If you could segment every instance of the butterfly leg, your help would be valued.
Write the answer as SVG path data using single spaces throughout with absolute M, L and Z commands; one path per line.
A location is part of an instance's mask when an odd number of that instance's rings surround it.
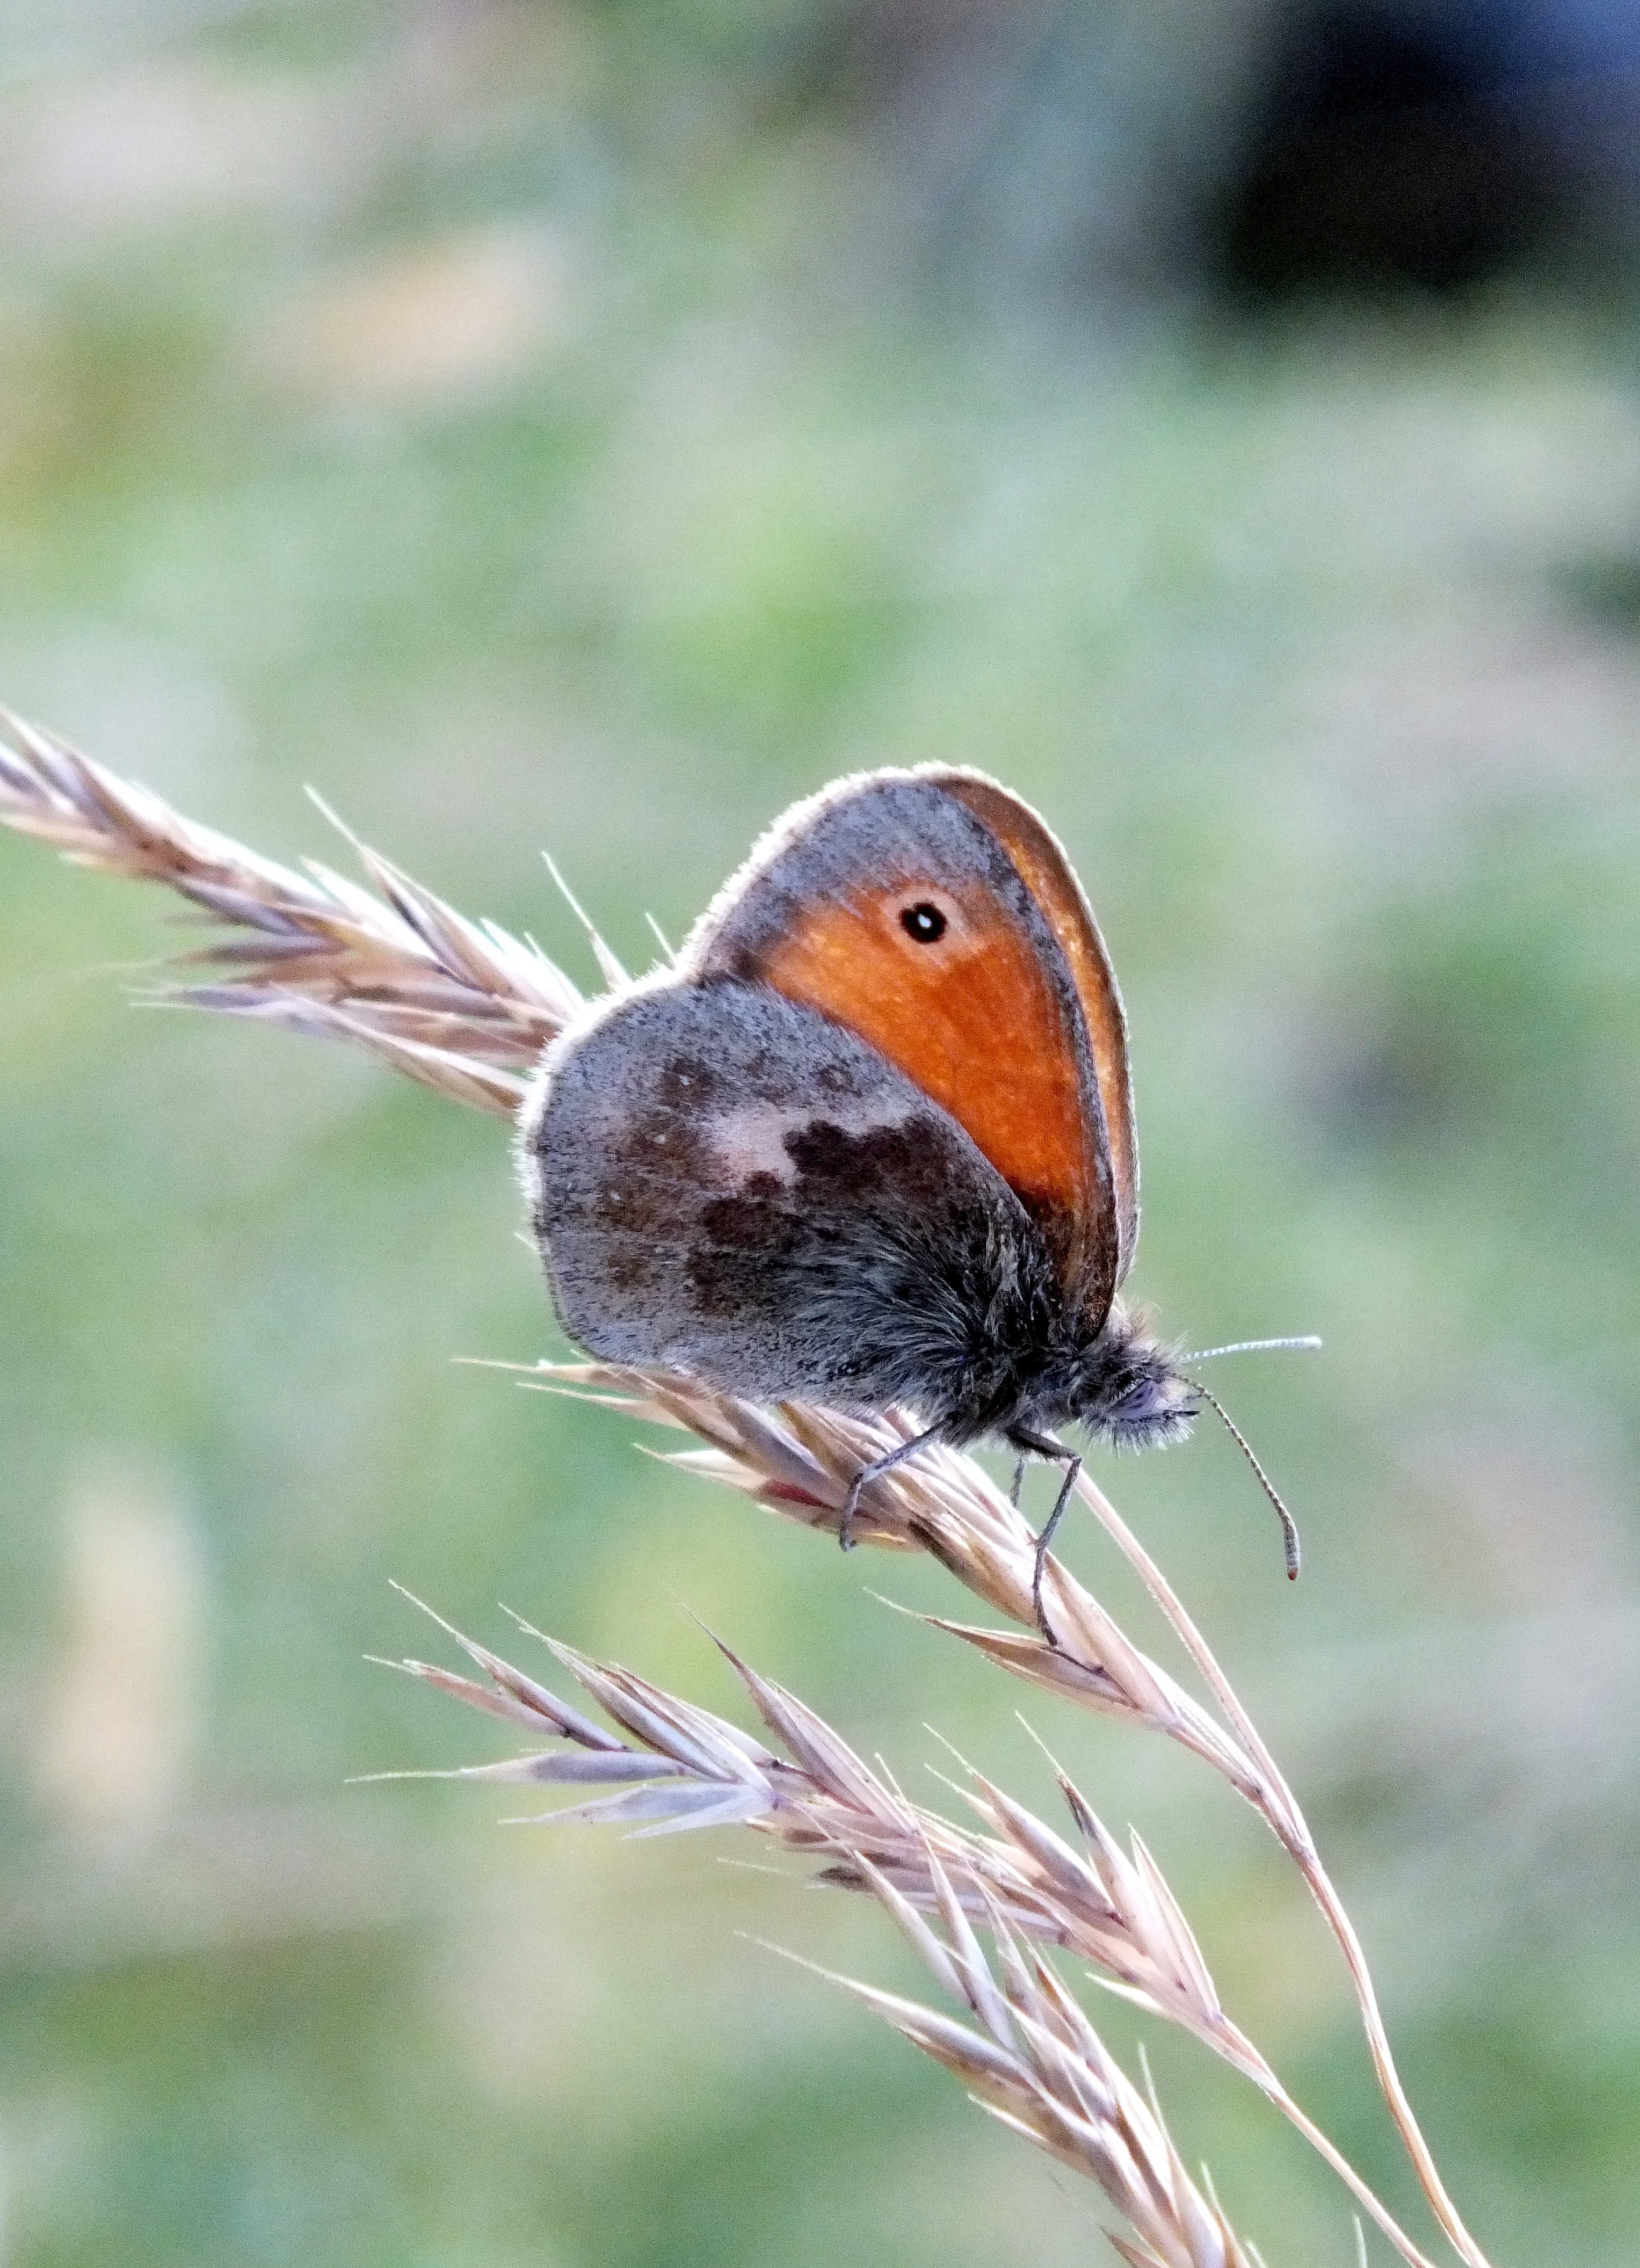
M 941 1429 L 936 1425 L 905 1441 L 867 1464 L 857 1474 L 849 1489 L 839 1527 L 839 1543 L 845 1551 L 853 1549 L 855 1542 L 853 1528 L 860 1501 L 865 1489 L 881 1476 L 908 1460 L 936 1438 Z
M 1058 1640 L 1045 1616 L 1042 1597 L 1042 1582 L 1050 1545 L 1067 1509 L 1082 1462 L 1081 1455 L 1052 1438 L 1022 1427 L 1015 1429 L 1008 1437 L 1011 1445 L 1065 1466 L 1064 1476 L 1056 1502 L 1045 1525 L 1034 1540 L 1032 1601 L 1037 1625 L 1050 1646 L 1058 1648 Z
M 1009 1493 L 1009 1500 L 1012 1506 L 1016 1512 L 1019 1508 L 1026 1462 L 1023 1455 L 1017 1459 Z

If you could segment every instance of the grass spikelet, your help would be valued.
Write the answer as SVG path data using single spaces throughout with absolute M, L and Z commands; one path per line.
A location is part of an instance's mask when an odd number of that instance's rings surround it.
M 839 1979 L 922 2049 L 964 2079 L 979 2101 L 1061 2161 L 1094 2178 L 1131 2224 L 1141 2258 L 1186 2263 L 1243 2259 L 1217 2208 L 1191 2184 L 1164 2130 L 1111 2060 L 1089 2019 L 1044 1959 L 1048 1948 L 1069 1954 L 1148 2012 L 1187 2031 L 1260 2089 L 1318 2149 L 1411 2268 L 1433 2268 L 1373 2192 L 1293 2102 L 1260 2052 L 1226 2015 L 1184 1911 L 1140 1838 L 1125 1854 L 1068 1780 L 1060 1784 L 1086 1859 L 1022 1805 L 972 1771 L 968 1800 L 987 1832 L 976 1833 L 904 1798 L 811 1709 L 720 1647 L 784 1756 L 712 1713 L 548 1637 L 541 1641 L 627 1737 L 612 1737 L 490 1651 L 453 1632 L 495 1690 L 410 1659 L 395 1666 L 440 1690 L 558 1743 L 454 1775 L 504 1786 L 609 1786 L 613 1792 L 531 1816 L 538 1822 L 622 1826 L 644 1836 L 734 1825 L 750 1827 L 818 1864 L 816 1881 L 875 1897 L 942 1987 L 981 2027 L 978 2033 L 890 1994 Z M 977 1933 L 985 1931 L 994 1950 L 988 1962 Z
M 313 861 L 299 873 L 184 817 L 154 796 L 9 713 L 0 711 L 0 821 L 52 845 L 76 865 L 165 885 L 207 917 L 214 930 L 208 943 L 177 958 L 176 967 L 211 973 L 166 989 L 156 997 L 364 1045 L 401 1071 L 456 1101 L 506 1117 L 515 1112 L 541 1049 L 582 1004 L 577 988 L 543 954 L 490 923 L 472 923 L 362 844 L 353 845 L 376 895 Z

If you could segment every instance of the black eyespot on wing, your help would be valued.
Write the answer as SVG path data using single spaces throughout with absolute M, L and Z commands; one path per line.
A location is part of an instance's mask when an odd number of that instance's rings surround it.
M 900 916 L 901 925 L 914 942 L 930 945 L 938 942 L 949 926 L 947 916 L 936 906 L 927 902 L 920 902 L 903 909 Z

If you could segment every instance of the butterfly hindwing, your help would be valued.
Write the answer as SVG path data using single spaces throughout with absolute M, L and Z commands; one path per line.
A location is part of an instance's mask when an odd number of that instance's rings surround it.
M 610 1361 L 678 1366 L 750 1399 L 794 1395 L 875 1409 L 900 1399 L 956 1407 L 994 1355 L 974 1322 L 1014 1305 L 1039 1320 L 1050 1258 L 1023 1206 L 957 1124 L 880 1054 L 834 1023 L 764 986 L 670 980 L 618 998 L 553 1046 L 522 1130 L 525 1175 L 560 1318 L 572 1337 Z

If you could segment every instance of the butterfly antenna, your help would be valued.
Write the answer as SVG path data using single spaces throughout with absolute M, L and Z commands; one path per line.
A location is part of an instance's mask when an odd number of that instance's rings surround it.
M 1271 1338 L 1223 1344 L 1207 1350 L 1192 1351 L 1178 1358 L 1182 1361 L 1195 1364 L 1211 1359 L 1252 1351 L 1289 1350 L 1319 1351 L 1324 1343 L 1317 1335 Z
M 1300 1571 L 1300 1544 L 1296 1523 L 1244 1434 L 1215 1394 L 1194 1379 L 1187 1378 L 1184 1381 L 1215 1410 L 1251 1466 L 1282 1523 L 1287 1576 L 1289 1580 L 1296 1580 Z

